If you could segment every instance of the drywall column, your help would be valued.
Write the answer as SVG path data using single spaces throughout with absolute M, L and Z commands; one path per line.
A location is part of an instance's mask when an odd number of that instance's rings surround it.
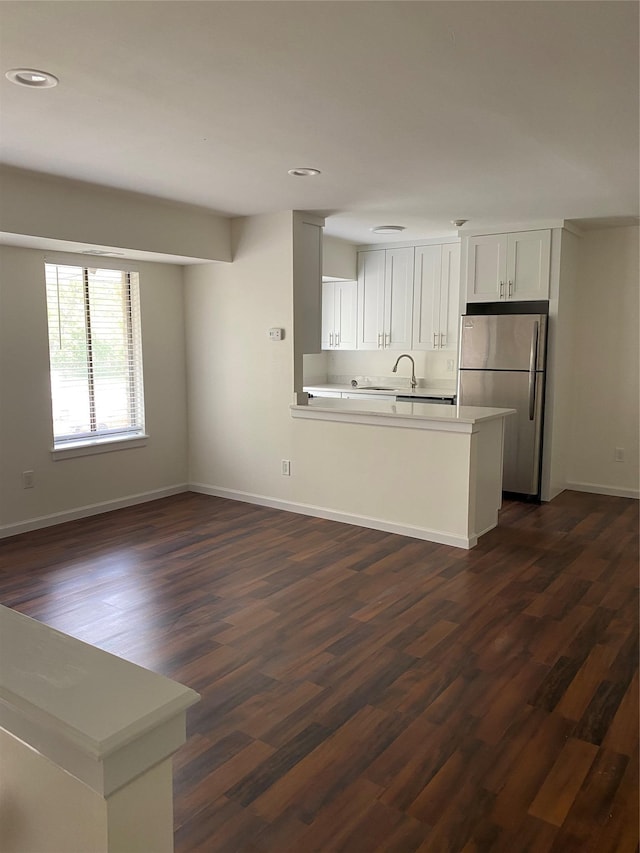
M 301 403 L 307 397 L 302 393 L 303 380 L 303 354 L 308 353 L 317 353 L 321 351 L 321 307 L 322 293 L 321 286 L 324 219 L 296 211 L 293 214 L 293 308 L 294 330 L 294 362 L 293 367 L 294 393 L 300 396 Z
M 170 853 L 173 849 L 173 824 L 171 754 L 186 740 L 186 710 L 200 698 L 193 690 L 79 641 L 3 606 L 0 610 L 0 646 L 3 652 L 0 673 L 0 751 L 3 769 L 0 778 L 0 848 L 5 853 L 146 853 Z

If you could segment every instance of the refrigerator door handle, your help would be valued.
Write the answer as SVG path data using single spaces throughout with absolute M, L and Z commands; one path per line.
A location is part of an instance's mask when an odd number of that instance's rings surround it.
M 536 377 L 536 368 L 538 355 L 539 322 L 535 321 L 534 326 L 531 343 L 529 373 L 529 420 L 533 421 L 535 413 L 535 399 Z

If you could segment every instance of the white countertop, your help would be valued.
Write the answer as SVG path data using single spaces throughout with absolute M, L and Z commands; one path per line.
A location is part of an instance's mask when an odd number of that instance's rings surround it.
M 319 384 L 305 385 L 303 391 L 310 393 L 328 391 L 344 393 L 373 393 L 390 397 L 401 396 L 430 397 L 455 397 L 456 391 L 454 387 L 445 388 L 432 386 L 420 387 L 413 389 L 409 386 L 390 389 L 381 389 L 377 387 L 369 387 L 365 385 L 359 385 L 354 387 L 349 384 Z
M 418 402 L 389 400 L 329 398 L 312 398 L 306 405 L 292 405 L 291 409 L 293 418 L 301 418 L 375 424 L 383 426 L 400 426 L 425 429 L 436 429 L 461 432 L 472 432 L 474 426 L 483 422 L 509 416 L 516 413 L 514 409 L 433 404 Z

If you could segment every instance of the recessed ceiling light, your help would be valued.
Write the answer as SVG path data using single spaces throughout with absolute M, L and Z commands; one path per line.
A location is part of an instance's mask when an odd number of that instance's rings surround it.
M 387 225 L 383 226 L 378 226 L 370 229 L 373 233 L 378 234 L 393 234 L 401 232 L 405 230 L 405 226 L 391 225 Z
M 321 174 L 320 170 L 314 168 L 306 167 L 301 167 L 288 170 L 288 174 L 292 176 L 303 177 L 312 176 L 316 176 Z
M 58 85 L 58 78 L 48 72 L 26 68 L 16 68 L 7 71 L 5 75 L 8 80 L 18 85 L 35 88 L 49 88 Z

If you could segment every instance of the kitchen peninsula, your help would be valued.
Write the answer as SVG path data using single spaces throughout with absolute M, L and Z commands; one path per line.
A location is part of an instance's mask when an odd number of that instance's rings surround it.
M 291 406 L 291 415 L 296 422 L 295 443 L 301 448 L 295 476 L 304 482 L 306 492 L 313 496 L 314 514 L 462 548 L 473 548 L 480 536 L 496 526 L 501 503 L 504 424 L 514 409 L 450 406 L 404 401 L 369 399 L 315 398 L 304 404 Z M 345 477 L 338 477 L 336 472 L 349 474 Z M 332 511 L 322 511 L 322 507 L 332 507 Z

